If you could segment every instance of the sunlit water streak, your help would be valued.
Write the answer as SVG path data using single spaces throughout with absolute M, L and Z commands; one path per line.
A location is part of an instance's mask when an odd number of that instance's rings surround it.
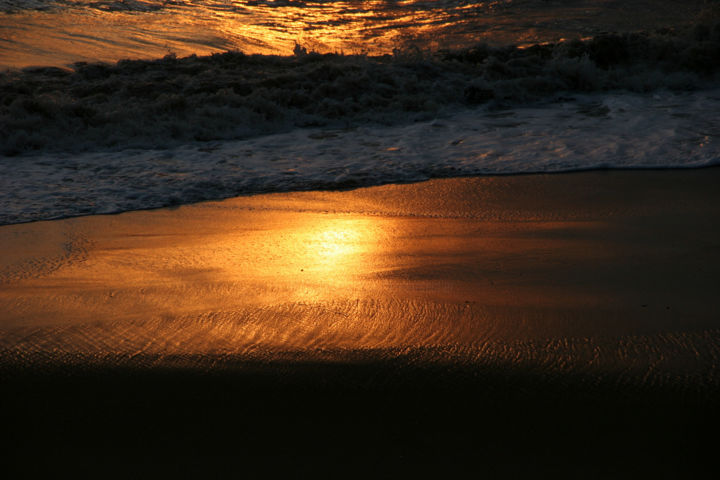
M 296 44 L 318 52 L 385 54 L 400 50 L 432 50 L 463 47 L 480 42 L 524 44 L 590 36 L 605 31 L 646 29 L 694 21 L 701 12 L 704 2 L 643 1 L 581 0 L 569 2 L 548 2 L 540 0 L 505 0 L 480 2 L 476 0 L 407 1 L 295 1 L 222 0 L 188 1 L 150 0 L 31 2 L 7 0 L 0 4 L 0 66 L 64 65 L 77 61 L 113 61 L 124 58 L 157 58 L 172 52 L 180 56 L 230 50 L 267 54 L 292 54 Z

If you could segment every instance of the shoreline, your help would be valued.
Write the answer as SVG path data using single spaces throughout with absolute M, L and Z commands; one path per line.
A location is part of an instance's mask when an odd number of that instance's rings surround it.
M 113 216 L 137 212 L 150 212 L 160 210 L 174 209 L 201 204 L 222 202 L 245 198 L 300 194 L 319 192 L 339 193 L 376 188 L 391 185 L 413 185 L 436 181 L 472 179 L 474 178 L 512 177 L 561 176 L 587 173 L 620 172 L 668 172 L 693 170 L 709 170 L 720 169 L 720 163 L 714 163 L 703 165 L 682 165 L 670 167 L 658 167 L 654 166 L 642 167 L 635 166 L 623 167 L 593 167 L 546 172 L 525 172 L 469 174 L 446 176 L 440 176 L 419 180 L 397 181 L 376 184 L 331 188 L 315 188 L 243 193 L 215 198 L 210 198 L 192 202 L 142 208 L 94 213 L 86 213 L 63 216 L 33 219 L 0 224 L 0 228 L 15 225 L 23 225 L 42 222 L 50 222 L 89 217 L 106 216 Z
M 155 477 L 248 472 L 269 476 L 292 472 L 343 471 L 360 475 L 484 472 L 491 478 L 513 478 L 519 475 L 606 478 L 668 477 L 713 471 L 712 437 L 718 426 L 720 330 L 716 289 L 720 266 L 720 194 L 716 190 L 720 168 L 698 170 L 597 171 L 552 175 L 468 177 L 351 190 L 277 193 L 165 209 L 0 226 L 0 247 L 7 253 L 0 264 L 0 375 L 5 391 L 0 410 L 13 442 L 11 468 L 27 478 L 41 477 L 43 471 L 83 469 L 120 477 L 139 468 Z

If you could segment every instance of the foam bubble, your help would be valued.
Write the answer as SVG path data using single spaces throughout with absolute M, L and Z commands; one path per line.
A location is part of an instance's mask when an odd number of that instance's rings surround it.
M 254 193 L 316 189 L 338 189 L 450 176 L 568 171 L 601 168 L 682 168 L 715 165 L 720 161 L 720 121 L 715 113 L 720 110 L 720 90 L 681 92 L 658 91 L 652 94 L 608 93 L 578 94 L 536 106 L 519 106 L 509 109 L 460 108 L 429 120 L 380 127 L 369 123 L 349 128 L 304 128 L 242 140 L 193 142 L 171 148 L 104 150 L 79 153 L 44 153 L 14 157 L 0 157 L 0 224 L 78 215 L 113 212 L 166 206 Z

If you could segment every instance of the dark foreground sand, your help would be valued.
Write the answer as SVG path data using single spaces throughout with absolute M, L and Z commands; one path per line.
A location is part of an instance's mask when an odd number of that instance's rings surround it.
M 720 395 L 720 188 L 720 169 L 685 171 L 591 172 L 560 175 L 455 179 L 351 191 L 267 195 L 161 210 L 0 227 L 0 362 L 2 431 L 11 446 L 2 453 L 11 478 L 38 477 L 73 472 L 103 478 L 431 477 L 448 478 L 696 478 L 716 472 Z

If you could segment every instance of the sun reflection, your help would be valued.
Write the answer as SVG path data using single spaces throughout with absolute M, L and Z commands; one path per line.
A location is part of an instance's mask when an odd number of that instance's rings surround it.
M 217 250 L 216 262 L 225 264 L 223 270 L 237 281 L 242 282 L 248 278 L 264 278 L 269 285 L 284 285 L 290 298 L 306 300 L 328 297 L 337 293 L 338 289 L 357 285 L 382 266 L 381 251 L 387 240 L 390 219 L 365 216 L 329 214 L 308 214 L 297 217 L 289 217 L 286 212 L 267 212 L 269 222 L 284 224 L 283 228 L 276 230 L 274 235 L 268 235 L 267 231 L 254 232 L 250 237 L 243 237 L 241 246 L 236 239 Z
M 6 29 L 19 51 L 0 50 L 0 65 L 35 65 L 100 60 L 110 61 L 122 58 L 159 58 L 173 51 L 177 56 L 200 55 L 229 50 L 240 50 L 249 54 L 292 54 L 295 43 L 319 53 L 339 52 L 348 53 L 389 54 L 399 47 L 421 46 L 425 48 L 442 40 L 442 47 L 451 47 L 477 40 L 477 21 L 487 23 L 485 2 L 474 0 L 460 4 L 444 2 L 389 2 L 385 0 L 280 2 L 251 0 L 230 0 L 202 2 L 149 2 L 153 9 L 134 11 L 131 5 L 121 9 L 114 3 L 99 2 L 87 5 L 82 2 L 50 12 L 32 10 L 17 12 Z
M 294 240 L 297 244 L 297 260 L 299 264 L 304 265 L 301 270 L 310 274 L 316 274 L 337 280 L 348 277 L 363 271 L 363 261 L 373 249 L 377 239 L 377 226 L 372 224 L 365 219 L 352 218 L 350 219 L 335 218 L 305 226 L 297 235 Z
M 144 2 L 101 1 L 72 1 L 61 8 L 18 10 L 10 14 L 0 13 L 0 37 L 11 42 L 12 48 L 0 48 L 0 66 L 65 65 L 77 61 L 115 61 L 122 58 L 160 58 L 171 52 L 181 57 L 193 54 L 203 55 L 230 50 L 239 50 L 249 54 L 271 54 L 292 55 L 296 43 L 315 52 L 377 55 L 467 47 L 482 42 L 494 44 L 529 44 L 566 38 L 578 38 L 613 29 L 651 30 L 677 19 L 661 12 L 641 16 L 644 24 L 638 24 L 638 15 L 619 15 L 602 2 L 581 2 L 573 8 L 562 2 L 556 8 L 546 2 L 521 2 L 474 0 L 453 1 L 387 0 L 282 0 L 214 0 L 186 2 L 151 0 Z

